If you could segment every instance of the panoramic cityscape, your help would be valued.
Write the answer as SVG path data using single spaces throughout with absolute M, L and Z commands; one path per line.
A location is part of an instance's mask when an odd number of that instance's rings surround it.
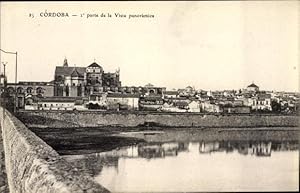
M 228 192 L 299 191 L 299 118 L 300 114 L 299 65 L 299 3 L 295 1 L 154 1 L 136 2 L 132 1 L 116 2 L 0 2 L 0 189 L 0 193 L 80 193 L 93 192 L 97 193 L 122 192 Z
M 184 112 L 197 113 L 234 113 L 238 114 L 261 113 L 271 113 L 294 114 L 299 113 L 300 92 L 281 92 L 262 90 L 253 82 L 238 90 L 220 90 L 208 91 L 196 88 L 192 86 L 170 90 L 166 90 L 164 86 L 155 86 L 150 83 L 144 86 L 126 86 L 122 85 L 120 75 L 122 69 L 118 69 L 114 72 L 105 72 L 102 66 L 95 62 L 85 67 L 74 66 L 69 64 L 66 57 L 62 62 L 61 66 L 56 66 L 53 80 L 49 82 L 19 81 L 18 83 L 8 83 L 4 72 L 1 72 L 0 86 L 1 98 L 7 102 L 6 106 L 13 111 L 15 106 L 17 110 L 63 110 L 67 111 L 74 110 L 82 111 L 86 110 L 113 111 L 123 111 L 127 110 L 134 111 Z
M 100 187 L 95 188 L 96 192 L 104 192 L 108 191 L 117 192 L 142 192 L 148 190 L 153 192 L 168 191 L 215 191 L 214 181 L 222 181 L 223 190 L 254 191 L 267 190 L 286 190 L 296 186 L 298 171 L 295 167 L 298 149 L 298 125 L 300 92 L 281 92 L 262 90 L 253 82 L 243 88 L 236 90 L 221 90 L 207 91 L 189 86 L 168 91 L 164 86 L 155 86 L 150 83 L 144 86 L 123 86 L 121 79 L 121 68 L 111 72 L 107 72 L 95 61 L 85 67 L 71 66 L 66 57 L 60 66 L 56 66 L 53 80 L 49 82 L 21 81 L 14 83 L 7 82 L 5 71 L 1 73 L 1 108 L 5 108 L 25 124 L 33 132 L 58 152 L 61 157 L 78 169 L 92 178 Z M 215 177 L 223 170 L 234 171 L 237 164 L 248 163 L 250 168 L 256 167 L 256 160 L 249 160 L 249 156 L 255 156 L 259 158 L 269 159 L 280 168 L 278 172 L 285 178 L 293 176 L 289 182 L 281 182 L 282 178 L 264 181 L 261 188 L 255 185 L 255 179 L 230 185 L 228 182 L 237 178 L 236 174 L 229 174 L 220 179 Z M 169 181 L 164 182 L 164 175 L 174 170 L 184 178 L 189 178 L 189 170 L 204 170 L 204 165 L 210 168 L 211 179 L 207 184 L 203 184 L 207 177 L 198 174 L 193 176 L 194 180 L 201 181 L 191 183 L 176 177 Z M 214 165 L 238 155 L 237 162 L 216 169 Z M 290 167 L 283 167 L 280 162 L 273 160 L 283 152 L 288 153 L 284 165 Z M 148 178 L 160 172 L 164 172 L 158 178 L 162 182 L 159 187 Z M 172 169 L 181 167 L 189 162 L 193 167 L 184 170 Z M 259 167 L 255 170 L 247 171 L 251 176 L 258 175 Z M 165 162 L 173 168 L 158 167 Z M 264 178 L 272 179 L 272 173 L 264 174 Z M 3 178 L 2 190 L 7 190 L 5 179 Z M 198 166 L 191 163 L 197 159 L 202 165 Z M 131 164 L 138 171 L 134 173 L 129 169 Z M 183 187 L 177 185 L 179 181 L 188 184 Z M 273 167 L 264 166 L 264 170 L 273 170 Z M 144 182 L 149 182 L 148 189 L 143 186 Z M 180 159 L 179 163 L 172 161 L 172 158 Z M 3 118 L 2 124 L 6 125 L 7 118 Z M 154 164 L 157 158 L 160 164 Z M 274 186 L 275 182 L 283 186 Z M 286 171 L 294 171 L 292 175 Z M 147 174 L 140 173 L 143 169 Z M 12 143 L 12 137 L 7 143 Z M 153 163 L 156 169 L 152 171 Z M 242 157 L 248 156 L 247 161 Z M 212 160 L 207 162 L 202 159 Z M 137 174 L 140 178 L 136 179 Z

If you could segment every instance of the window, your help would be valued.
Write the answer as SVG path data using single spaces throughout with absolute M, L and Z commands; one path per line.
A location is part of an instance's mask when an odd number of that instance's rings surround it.
M 42 94 L 43 92 L 43 88 L 39 87 L 36 89 L 37 94 Z
M 30 94 L 33 92 L 33 88 L 32 87 L 28 87 L 27 89 L 27 93 L 31 93 Z
M 32 105 L 33 101 L 31 98 L 27 98 L 29 99 L 26 99 L 26 105 Z M 41 106 L 40 103 L 39 106 Z
M 90 96 L 90 98 L 93 102 L 94 101 L 96 100 L 96 96 Z
M 150 90 L 149 92 L 150 94 L 154 94 L 156 92 L 154 90 Z
M 56 79 L 57 82 L 59 82 L 63 81 L 63 77 L 61 76 L 57 76 Z
M 66 86 L 66 91 L 65 89 L 66 95 L 67 96 L 69 96 L 69 86 Z
M 21 94 L 22 92 L 23 94 L 23 88 L 22 87 L 18 87 L 17 89 L 17 93 Z

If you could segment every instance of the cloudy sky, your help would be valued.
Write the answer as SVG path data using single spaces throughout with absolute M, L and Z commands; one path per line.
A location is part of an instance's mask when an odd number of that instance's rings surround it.
M 77 2 L 61 3 L 29 3 L 21 2 L 17 3 L 1 2 L 1 49 L 18 52 L 18 80 L 29 81 L 53 81 L 55 66 L 62 65 L 65 56 L 71 66 L 87 66 L 95 60 L 108 72 L 113 72 L 120 67 L 122 84 L 128 86 L 142 86 L 149 83 L 159 86 L 165 86 L 169 89 L 176 88 L 183 88 L 189 85 L 193 86 L 197 89 L 214 90 L 219 89 L 236 89 L 243 88 L 254 81 L 261 89 L 283 91 L 299 91 L 299 38 L 299 1 L 261 1 L 233 2 L 229 1 L 207 2 L 93 2 L 81 3 Z M 15 66 L 14 55 L 10 55 L 1 53 L 1 62 L 6 61 L 9 81 L 14 81 L 14 74 Z M 115 17 L 114 13 L 128 14 L 153 14 L 155 18 L 136 18 L 132 19 Z M 40 17 L 45 10 L 49 13 L 58 12 L 68 13 L 70 17 Z M 107 18 L 94 17 L 86 18 L 86 14 L 102 14 L 110 13 L 113 17 Z M 28 17 L 31 12 L 35 18 Z M 79 15 L 72 18 L 72 14 Z

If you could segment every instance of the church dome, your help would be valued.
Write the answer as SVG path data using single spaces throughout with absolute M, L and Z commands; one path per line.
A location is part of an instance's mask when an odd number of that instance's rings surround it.
M 247 87 L 251 87 L 258 88 L 258 86 L 253 83 L 251 84 Z

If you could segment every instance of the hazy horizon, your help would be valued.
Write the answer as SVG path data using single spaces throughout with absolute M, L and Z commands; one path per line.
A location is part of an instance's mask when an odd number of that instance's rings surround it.
M 120 67 L 120 79 L 123 86 L 143 86 L 150 83 L 156 86 L 165 87 L 169 90 L 191 86 L 197 89 L 210 90 L 236 90 L 245 88 L 253 82 L 263 90 L 299 92 L 299 1 L 244 1 L 206 1 L 204 2 L 44 2 L 1 2 L 1 49 L 18 53 L 18 81 L 50 81 L 54 79 L 55 66 L 62 66 L 64 58 L 68 59 L 69 66 L 85 67 L 95 61 L 102 66 L 105 72 L 113 72 Z M 125 19 L 121 18 L 47 18 L 38 15 L 46 10 L 50 12 L 68 12 L 69 14 L 94 13 L 153 14 L 154 18 Z M 15 56 L 1 53 L 1 62 L 8 62 L 6 70 L 9 82 L 14 82 L 15 66 Z M 36 18 L 30 18 L 28 13 L 33 13 Z

